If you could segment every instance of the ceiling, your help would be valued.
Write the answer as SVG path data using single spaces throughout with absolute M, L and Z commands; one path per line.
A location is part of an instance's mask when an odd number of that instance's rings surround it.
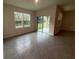
M 39 10 L 46 7 L 53 5 L 61 5 L 63 9 L 64 7 L 64 10 L 70 10 L 74 9 L 75 5 L 75 0 L 39 0 L 37 4 L 36 5 L 35 0 L 3 0 L 3 2 L 9 4 L 19 7 L 31 10 Z

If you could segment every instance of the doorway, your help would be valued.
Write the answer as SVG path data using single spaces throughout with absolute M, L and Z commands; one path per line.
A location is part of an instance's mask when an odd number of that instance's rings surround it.
M 49 28 L 50 16 L 39 16 L 37 17 L 38 27 L 38 31 L 48 33 L 49 32 Z

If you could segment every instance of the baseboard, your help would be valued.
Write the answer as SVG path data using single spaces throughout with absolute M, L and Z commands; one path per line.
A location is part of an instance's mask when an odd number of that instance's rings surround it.
M 36 32 L 36 30 L 34 31 L 28 32 L 17 35 L 15 35 L 10 37 L 4 38 L 3 36 L 4 41 L 6 39 L 8 39 L 16 37 L 23 35 L 30 33 Z
M 49 35 L 54 36 L 54 34 L 48 33 Z

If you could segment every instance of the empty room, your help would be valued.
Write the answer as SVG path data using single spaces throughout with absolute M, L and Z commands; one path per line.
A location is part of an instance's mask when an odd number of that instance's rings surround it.
M 4 59 L 75 59 L 75 0 L 3 0 L 3 49 Z

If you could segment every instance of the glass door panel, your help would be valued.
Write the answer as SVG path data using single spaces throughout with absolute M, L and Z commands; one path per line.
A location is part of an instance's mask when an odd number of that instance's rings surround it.
M 37 16 L 38 26 L 38 31 L 43 31 L 43 18 L 44 17 L 40 16 L 38 18 Z
M 49 26 L 50 16 L 39 16 L 38 18 L 37 16 L 38 26 L 38 31 L 41 31 L 47 33 L 49 32 Z

